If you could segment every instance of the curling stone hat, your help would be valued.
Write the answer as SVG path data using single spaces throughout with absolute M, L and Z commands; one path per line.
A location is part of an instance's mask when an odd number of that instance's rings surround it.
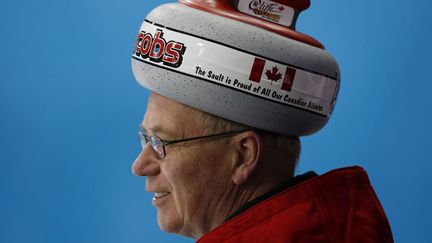
M 308 135 L 317 132 L 327 123 L 333 111 L 339 88 L 339 69 L 335 60 L 326 52 L 321 44 L 313 38 L 295 31 L 295 24 L 299 13 L 309 7 L 309 0 L 219 0 L 181 0 L 177 3 L 165 4 L 154 9 L 145 19 L 137 36 L 132 58 L 132 67 L 135 77 L 141 85 L 154 92 L 178 102 L 229 120 L 275 133 L 296 136 Z

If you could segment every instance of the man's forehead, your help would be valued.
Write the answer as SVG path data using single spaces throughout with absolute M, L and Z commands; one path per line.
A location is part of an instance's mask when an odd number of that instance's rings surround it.
M 149 99 L 146 112 L 141 127 L 148 132 L 158 134 L 172 136 L 176 136 L 184 134 L 188 130 L 193 129 L 197 129 L 197 111 L 189 107 L 170 99 L 155 93 L 152 93 Z
M 171 99 L 166 97 L 153 92 L 152 92 L 150 96 L 149 97 L 149 103 L 154 103 L 154 102 L 158 103 L 167 104 L 179 104 L 179 103 Z

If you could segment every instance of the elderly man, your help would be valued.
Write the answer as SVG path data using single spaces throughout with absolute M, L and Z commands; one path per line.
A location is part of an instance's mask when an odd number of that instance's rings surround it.
M 143 125 L 144 131 L 141 138 L 144 143 L 144 148 L 134 163 L 133 168 L 134 174 L 147 177 L 146 189 L 154 194 L 153 203 L 158 210 L 158 222 L 163 230 L 177 233 L 191 237 L 198 238 L 221 224 L 247 203 L 291 181 L 296 161 L 298 157 L 300 147 L 298 138 L 282 137 L 272 134 L 263 132 L 210 115 L 178 103 L 159 95 L 153 93 L 149 101 Z M 147 140 L 153 146 L 145 146 Z M 176 140 L 181 142 L 174 144 L 170 142 Z M 171 144 L 163 145 L 164 141 Z
M 339 85 L 339 71 L 333 59 L 321 49 L 321 43 L 292 30 L 297 13 L 309 6 L 308 0 L 293 2 L 281 0 L 264 5 L 265 1 L 235 1 L 211 1 L 190 0 L 159 7 L 148 16 L 138 35 L 132 62 L 135 76 L 141 84 L 152 91 L 139 134 L 142 150 L 131 167 L 136 176 L 146 176 L 146 190 L 155 194 L 152 201 L 158 212 L 158 222 L 162 230 L 193 238 L 202 243 L 215 242 L 393 242 L 388 221 L 363 169 L 359 167 L 337 169 L 320 176 L 313 172 L 293 176 L 300 151 L 300 136 L 316 132 L 326 123 L 334 107 Z M 259 53 L 265 44 L 250 44 L 247 34 L 259 40 L 263 37 L 271 38 L 274 47 Z M 289 55 L 280 56 L 280 45 L 286 45 Z M 267 21 L 279 12 L 278 24 Z M 226 29 L 226 36 L 215 36 L 213 32 Z M 241 28 L 246 34 L 237 33 Z M 304 62 L 296 62 L 298 57 Z

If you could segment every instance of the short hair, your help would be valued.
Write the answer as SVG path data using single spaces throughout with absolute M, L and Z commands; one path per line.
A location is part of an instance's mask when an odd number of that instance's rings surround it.
M 293 175 L 298 161 L 300 156 L 301 147 L 301 143 L 299 138 L 294 136 L 288 136 L 265 131 L 219 117 L 196 109 L 197 113 L 197 121 L 204 129 L 208 133 L 217 133 L 233 131 L 248 130 L 258 130 L 264 132 L 258 132 L 261 138 L 265 149 L 270 150 L 272 154 L 276 154 L 278 159 L 279 159 L 281 163 L 286 163 L 291 176 Z

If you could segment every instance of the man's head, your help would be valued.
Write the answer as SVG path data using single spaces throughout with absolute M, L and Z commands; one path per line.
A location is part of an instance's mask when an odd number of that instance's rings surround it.
M 287 137 L 256 130 L 250 127 L 229 121 L 194 109 L 154 93 L 150 97 L 142 126 L 149 135 L 155 135 L 165 140 L 172 140 L 209 135 L 234 131 L 245 131 L 226 136 L 197 140 L 181 143 L 166 145 L 166 156 L 162 159 L 158 159 L 150 144 L 146 145 L 138 156 L 133 165 L 133 172 L 139 176 L 146 176 L 146 190 L 156 193 L 153 202 L 158 211 L 158 223 L 163 230 L 191 237 L 197 238 L 220 224 L 232 213 L 245 203 L 290 179 L 293 173 L 300 149 L 299 139 L 295 137 Z

